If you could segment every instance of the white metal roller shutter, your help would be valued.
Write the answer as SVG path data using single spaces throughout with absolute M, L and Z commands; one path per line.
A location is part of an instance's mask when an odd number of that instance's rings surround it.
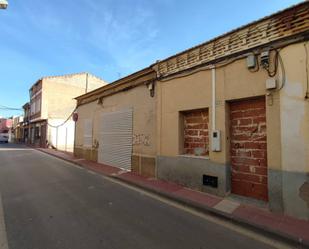
M 131 109 L 124 110 L 102 114 L 101 119 L 99 150 L 98 159 L 99 163 L 101 163 L 121 168 L 127 170 L 131 170 L 132 141 L 133 125 L 133 110 Z

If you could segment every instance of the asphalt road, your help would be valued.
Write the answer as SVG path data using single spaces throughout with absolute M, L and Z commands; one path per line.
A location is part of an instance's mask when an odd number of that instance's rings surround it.
M 119 184 L 63 161 L 37 151 L 17 145 L 10 145 L 0 144 L 0 206 L 2 200 L 3 212 L 0 212 L 0 225 L 4 215 L 8 245 L 10 249 L 102 249 L 153 249 L 157 248 L 182 249 L 251 248 L 265 249 L 263 248 L 273 248 L 268 244 L 244 235 L 221 224 L 215 223 L 152 197 L 146 194 Z M 0 239 L 4 237 L 2 232 Z

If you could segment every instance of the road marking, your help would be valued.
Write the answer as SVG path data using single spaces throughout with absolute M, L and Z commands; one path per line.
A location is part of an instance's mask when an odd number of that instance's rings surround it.
M 2 202 L 1 192 L 0 194 L 0 249 L 9 249 L 7 239 L 6 229 L 5 225 L 4 214 Z

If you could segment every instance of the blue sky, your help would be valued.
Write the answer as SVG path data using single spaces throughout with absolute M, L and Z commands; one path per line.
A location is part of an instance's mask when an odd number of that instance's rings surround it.
M 29 99 L 28 90 L 35 81 L 43 76 L 68 74 L 87 71 L 100 77 L 110 82 L 143 68 L 159 60 L 210 39 L 223 33 L 287 7 L 300 2 L 295 0 L 218 0 L 214 1 L 206 0 L 151 0 L 34 0 L 9 0 L 9 9 L 0 11 L 0 105 L 15 107 L 20 107 Z M 7 116 L 19 114 L 19 112 L 5 111 L 0 110 L 0 116 Z

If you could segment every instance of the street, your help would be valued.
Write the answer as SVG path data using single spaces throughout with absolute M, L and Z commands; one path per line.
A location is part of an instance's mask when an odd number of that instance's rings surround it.
M 140 192 L 91 172 L 37 151 L 20 145 L 0 144 L 0 204 L 3 210 L 0 215 L 0 249 L 6 236 L 9 249 L 65 249 L 126 248 L 130 249 L 175 248 L 205 249 L 210 248 L 272 248 L 270 245 L 240 233 L 225 226 L 215 223 Z M 1 228 L 3 219 L 3 215 L 7 231 Z

